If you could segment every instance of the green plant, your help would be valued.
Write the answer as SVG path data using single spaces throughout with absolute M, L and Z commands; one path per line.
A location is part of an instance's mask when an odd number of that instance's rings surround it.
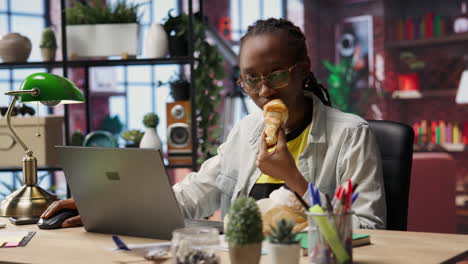
M 187 32 L 188 28 L 188 17 L 186 14 L 182 13 L 176 16 L 172 16 L 171 13 L 174 9 L 170 9 L 168 13 L 168 16 L 163 25 L 163 27 L 169 36 L 182 36 Z
M 189 100 L 190 98 L 190 82 L 183 77 L 181 78 L 175 77 L 171 77 L 169 81 L 167 82 L 163 82 L 159 81 L 157 86 L 169 85 L 171 95 L 175 101 L 185 100 Z
M 66 9 L 66 21 L 67 25 L 94 24 L 105 24 L 128 23 L 138 23 L 139 19 L 138 14 L 138 8 L 141 4 L 133 4 L 129 3 L 125 0 L 118 1 L 115 5 L 105 4 L 105 0 L 85 1 L 84 3 L 74 0 L 72 3 L 72 7 Z
M 354 85 L 355 80 L 354 75 L 354 71 L 352 68 L 352 63 L 350 59 L 346 58 L 342 58 L 339 63 L 334 65 L 328 61 L 324 60 L 323 62 L 324 66 L 328 69 L 330 73 L 327 79 L 328 89 L 333 106 L 345 112 L 352 112 L 351 99 L 351 95 L 352 89 Z
M 277 222 L 276 227 L 272 225 L 271 226 L 271 232 L 269 236 L 269 240 L 271 243 L 282 244 L 295 244 L 299 242 L 296 238 L 296 233 L 292 231 L 295 224 L 294 220 L 289 221 L 285 219 L 282 219 Z
M 400 60 L 404 65 L 406 67 L 411 71 L 415 71 L 423 69 L 425 66 L 425 62 L 421 60 L 418 59 L 415 54 L 411 52 L 405 51 L 406 52 L 401 52 L 399 56 Z
M 253 198 L 242 196 L 235 201 L 232 205 L 229 214 L 229 220 L 226 232 L 226 239 L 230 244 L 237 245 L 242 245 L 254 243 L 259 243 L 263 240 L 262 227 L 262 219 L 257 204 Z
M 106 116 L 102 122 L 101 127 L 101 129 L 109 132 L 113 134 L 114 135 L 119 135 L 123 128 L 123 124 L 120 120 L 119 116 L 117 115 L 116 115 L 112 117 L 108 115 L 109 116 Z
M 144 134 L 142 131 L 135 129 L 131 130 L 124 131 L 121 135 L 122 139 L 126 140 L 126 144 L 139 144 Z
M 49 27 L 48 27 L 43 30 L 41 39 L 40 48 L 45 48 L 56 49 L 57 47 L 56 39 L 54 31 Z
M 222 131 L 219 123 L 220 116 L 217 110 L 221 102 L 221 92 L 223 87 L 215 82 L 224 78 L 224 74 L 223 59 L 217 47 L 213 46 L 207 42 L 205 34 L 208 26 L 198 19 L 194 19 L 193 27 L 194 29 L 194 51 L 196 62 L 193 74 L 195 93 L 195 99 L 196 107 L 195 111 L 197 123 L 199 144 L 202 155 L 199 159 L 200 163 L 216 154 Z M 180 36 L 184 34 L 188 29 L 188 16 L 183 13 L 177 16 L 171 16 L 171 11 L 169 11 L 168 18 L 164 24 L 164 28 L 169 35 L 174 34 Z
M 143 121 L 144 126 L 148 128 L 156 128 L 159 123 L 159 117 L 154 113 L 149 113 L 144 116 Z
M 84 139 L 85 137 L 81 131 L 75 131 L 72 135 L 70 141 L 70 145 L 73 146 L 83 146 Z

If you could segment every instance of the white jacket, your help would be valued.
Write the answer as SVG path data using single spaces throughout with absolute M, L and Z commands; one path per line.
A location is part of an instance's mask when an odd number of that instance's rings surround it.
M 299 170 L 306 180 L 318 187 L 322 195 L 327 194 L 332 198 L 337 184 L 345 183 L 350 177 L 353 183 L 357 183 L 359 195 L 352 208 L 355 213 L 353 217 L 353 228 L 386 228 L 386 206 L 380 154 L 375 138 L 366 121 L 355 115 L 344 113 L 336 109 L 326 106 L 314 95 L 307 93 L 307 97 L 313 97 L 313 117 L 307 145 L 297 161 Z M 204 162 L 197 173 L 190 173 L 184 180 L 173 187 L 177 199 L 185 216 L 192 218 L 202 218 L 210 215 L 216 210 L 220 209 L 223 217 L 229 211 L 231 203 L 241 195 L 248 195 L 261 173 L 256 166 L 256 154 L 263 127 L 263 118 L 262 113 L 255 113 L 247 116 L 236 124 L 230 133 L 225 143 L 220 146 L 217 155 Z M 308 192 L 303 196 L 307 202 L 309 194 Z

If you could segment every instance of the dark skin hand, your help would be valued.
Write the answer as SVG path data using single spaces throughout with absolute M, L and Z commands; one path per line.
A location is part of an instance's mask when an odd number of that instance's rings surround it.
M 53 215 L 58 211 L 62 209 L 77 209 L 75 202 L 73 198 L 72 198 L 64 200 L 56 201 L 49 206 L 40 217 L 40 218 L 45 219 L 47 219 Z M 71 217 L 66 220 L 62 223 L 62 228 L 81 226 L 82 224 L 80 215 L 76 215 L 78 216 Z
M 265 133 L 262 132 L 261 142 L 259 146 L 259 151 L 256 162 L 257 167 L 265 174 L 280 180 L 285 181 L 289 188 L 295 191 L 302 196 L 307 191 L 307 182 L 301 174 L 296 165 L 293 157 L 287 148 L 287 144 L 284 129 L 280 127 L 278 137 L 278 142 L 275 151 L 269 152 L 265 138 Z

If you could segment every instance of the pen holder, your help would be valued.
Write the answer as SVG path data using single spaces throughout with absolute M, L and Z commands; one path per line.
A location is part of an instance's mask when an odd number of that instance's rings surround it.
M 309 247 L 308 255 L 309 263 L 352 263 L 352 216 L 353 212 L 348 212 L 344 214 L 328 213 L 319 213 L 307 212 L 308 222 L 308 239 Z
M 206 227 L 192 227 L 190 228 L 183 228 L 174 230 L 171 242 L 171 247 L 172 263 L 177 264 L 197 264 L 201 263 L 212 264 L 217 264 L 221 262 L 215 251 L 219 244 L 219 234 L 218 229 Z

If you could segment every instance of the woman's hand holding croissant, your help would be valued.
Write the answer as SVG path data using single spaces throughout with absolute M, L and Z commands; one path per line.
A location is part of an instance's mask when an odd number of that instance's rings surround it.
M 307 188 L 307 182 L 298 170 L 294 159 L 287 147 L 284 129 L 280 127 L 278 134 L 278 140 L 276 148 L 273 152 L 269 152 L 265 138 L 265 134 L 263 131 L 256 162 L 257 167 L 265 174 L 280 180 L 282 180 L 287 184 L 289 188 L 301 195 L 303 195 Z

